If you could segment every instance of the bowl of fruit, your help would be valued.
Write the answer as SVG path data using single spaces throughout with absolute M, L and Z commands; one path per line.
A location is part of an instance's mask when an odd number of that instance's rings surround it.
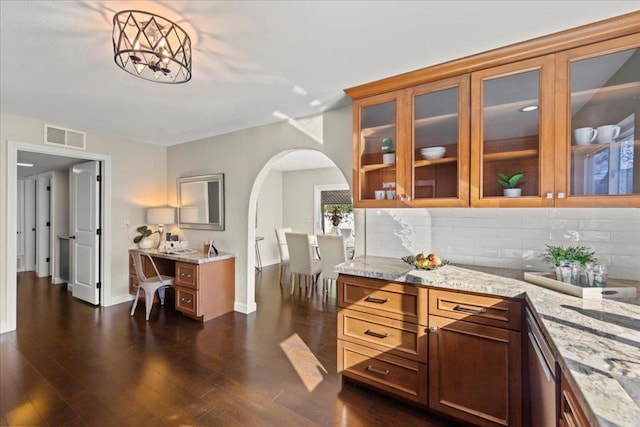
M 431 270 L 441 267 L 449 263 L 447 262 L 449 261 L 440 259 L 436 254 L 432 253 L 425 255 L 422 253 L 418 253 L 417 255 L 413 255 L 402 257 L 402 260 L 418 269 Z

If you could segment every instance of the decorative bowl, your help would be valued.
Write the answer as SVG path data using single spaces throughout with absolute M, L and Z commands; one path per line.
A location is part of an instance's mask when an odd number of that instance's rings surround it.
M 444 157 L 446 151 L 446 147 L 429 147 L 425 148 L 422 148 L 420 151 L 421 156 L 425 159 L 429 160 L 438 159 Z

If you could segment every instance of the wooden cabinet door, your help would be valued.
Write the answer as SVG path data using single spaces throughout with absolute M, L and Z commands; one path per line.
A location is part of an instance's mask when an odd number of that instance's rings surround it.
M 579 404 L 564 374 L 561 375 L 560 400 L 560 411 L 558 423 L 559 427 L 589 427 L 590 425 L 585 414 Z
M 410 90 L 412 111 L 412 128 L 411 149 L 406 151 L 405 163 L 411 166 L 405 169 L 409 174 L 405 179 L 410 185 L 410 205 L 416 207 L 461 206 L 469 206 L 469 137 L 470 91 L 469 74 L 459 76 L 414 87 Z
M 521 342 L 520 333 L 512 331 L 429 315 L 430 330 L 428 347 L 429 385 L 429 408 L 481 426 L 518 426 L 522 425 L 521 352 Z
M 557 148 L 556 153 L 555 206 L 630 207 L 640 207 L 640 34 L 635 34 L 559 53 L 556 57 L 556 66 L 558 77 L 556 104 L 557 115 L 556 136 Z
M 405 183 L 406 174 L 404 160 L 410 137 L 409 127 L 410 117 L 409 100 L 406 89 L 356 100 L 353 107 L 353 165 L 354 207 L 402 207 L 401 198 L 405 198 L 410 192 Z
M 553 206 L 554 154 L 554 74 L 555 62 L 553 54 L 479 71 L 471 73 L 471 205 L 482 207 L 530 207 Z M 498 183 L 500 174 L 511 176 L 523 172 L 524 177 L 518 185 L 522 194 L 518 197 L 507 197 L 503 195 L 503 187 Z

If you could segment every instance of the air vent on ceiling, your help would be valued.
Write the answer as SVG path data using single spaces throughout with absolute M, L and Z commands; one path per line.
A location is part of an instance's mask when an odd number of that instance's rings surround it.
M 45 144 L 60 146 L 77 149 L 86 150 L 86 133 L 84 132 L 59 127 L 45 124 L 44 135 L 44 140 Z

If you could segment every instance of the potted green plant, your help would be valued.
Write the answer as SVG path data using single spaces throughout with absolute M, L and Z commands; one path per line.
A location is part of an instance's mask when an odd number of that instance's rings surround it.
M 573 261 L 578 262 L 583 266 L 588 263 L 592 263 L 596 262 L 595 252 L 591 251 L 590 248 L 583 246 L 571 246 L 565 247 L 561 245 L 546 245 L 546 250 L 541 256 L 542 260 L 550 264 L 555 268 L 557 280 L 561 280 L 562 276 L 559 267 L 564 262 L 569 262 Z
M 383 164 L 390 164 L 395 163 L 395 146 L 391 138 L 384 138 L 382 141 L 381 150 L 383 153 Z
M 144 225 L 137 228 L 136 230 L 139 234 L 133 238 L 133 242 L 138 245 L 139 249 L 149 249 L 154 246 L 154 241 L 149 237 L 159 231 L 153 231 Z
M 518 186 L 524 177 L 524 173 L 517 173 L 511 176 L 510 177 L 500 172 L 498 175 L 499 178 L 498 183 L 504 187 L 503 194 L 506 197 L 521 197 L 521 190 Z
M 334 205 L 332 206 L 328 206 L 328 210 L 326 207 L 325 216 L 330 222 L 333 226 L 331 232 L 334 234 L 340 234 L 339 226 L 342 221 L 347 213 L 352 212 L 352 205 Z

